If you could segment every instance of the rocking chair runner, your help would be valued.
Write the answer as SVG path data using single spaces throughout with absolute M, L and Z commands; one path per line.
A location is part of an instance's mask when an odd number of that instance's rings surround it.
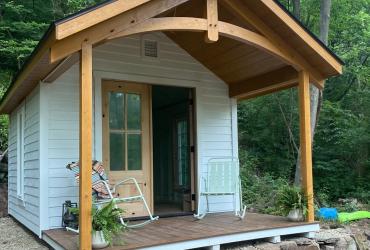
M 110 187 L 108 179 L 101 162 L 94 160 L 92 163 L 92 194 L 94 198 L 93 205 L 99 207 L 112 201 L 117 209 L 117 204 L 121 203 L 137 201 L 142 201 L 146 210 L 147 210 L 149 217 L 146 221 L 135 224 L 129 224 L 125 222 L 123 217 L 120 215 L 120 222 L 125 226 L 129 228 L 135 228 L 143 226 L 153 221 L 158 220 L 158 216 L 154 217 L 153 216 L 148 206 L 144 196 L 135 178 L 128 178 L 118 182 L 112 187 Z M 134 196 L 124 197 L 118 197 L 116 193 L 117 187 L 128 183 L 133 183 L 135 187 L 139 194 Z M 80 170 L 79 166 L 77 161 L 77 163 L 70 163 L 65 167 L 73 172 L 74 172 L 76 181 L 78 184 Z
M 201 182 L 199 186 L 198 212 L 193 216 L 198 219 L 202 219 L 207 213 L 211 213 L 209 207 L 209 196 L 224 196 L 229 195 L 233 196 L 233 203 L 235 215 L 241 219 L 244 219 L 246 210 L 246 206 L 242 204 L 242 194 L 240 178 L 238 173 L 239 167 L 239 162 L 237 158 L 212 158 L 208 161 L 207 168 L 207 178 L 202 178 Z M 202 196 L 204 196 L 206 200 L 206 210 L 203 214 L 200 211 L 202 200 Z M 239 212 L 237 205 L 237 195 L 239 192 Z M 202 180 L 204 181 L 204 189 L 202 192 Z

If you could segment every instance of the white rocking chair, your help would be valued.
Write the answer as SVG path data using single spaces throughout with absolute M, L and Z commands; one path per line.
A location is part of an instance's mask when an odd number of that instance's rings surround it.
M 99 208 L 112 201 L 113 201 L 115 208 L 119 208 L 117 204 L 122 203 L 128 202 L 139 201 L 143 202 L 145 208 L 149 215 L 149 219 L 145 221 L 134 224 L 129 224 L 125 222 L 123 217 L 120 214 L 120 222 L 128 228 L 136 228 L 141 227 L 154 221 L 158 220 L 158 216 L 154 217 L 151 212 L 146 201 L 144 196 L 135 178 L 128 178 L 124 180 L 118 182 L 112 187 L 110 187 L 109 182 L 103 168 L 102 163 L 97 161 L 92 161 L 92 189 L 95 200 L 93 201 L 93 205 Z M 138 195 L 125 197 L 118 197 L 115 195 L 118 187 L 127 183 L 131 183 L 135 185 Z M 80 169 L 78 163 L 72 163 L 68 164 L 66 168 L 74 172 L 76 181 L 79 182 L 79 175 Z M 78 233 L 78 230 L 67 228 L 67 230 L 73 231 Z
M 207 168 L 207 178 L 202 177 L 199 185 L 198 208 L 198 212 L 194 216 L 195 218 L 200 219 L 204 218 L 207 213 L 212 213 L 209 208 L 209 196 L 222 196 L 233 195 L 233 203 L 235 215 L 241 219 L 244 219 L 246 211 L 246 206 L 242 204 L 242 193 L 241 186 L 240 177 L 238 173 L 239 169 L 239 162 L 237 158 L 233 158 L 212 158 L 208 161 Z M 202 201 L 204 195 L 206 202 L 206 211 L 203 213 L 200 212 Z M 239 209 L 238 211 L 237 196 L 239 194 Z M 202 179 L 204 182 L 204 189 L 202 192 Z

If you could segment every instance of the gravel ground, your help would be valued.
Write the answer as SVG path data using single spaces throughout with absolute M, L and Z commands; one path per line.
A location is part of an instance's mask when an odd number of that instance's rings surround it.
M 0 249 L 13 250 L 24 250 L 28 249 L 37 250 L 45 250 L 49 248 L 30 232 L 22 227 L 22 226 L 13 219 L 9 217 L 0 218 Z

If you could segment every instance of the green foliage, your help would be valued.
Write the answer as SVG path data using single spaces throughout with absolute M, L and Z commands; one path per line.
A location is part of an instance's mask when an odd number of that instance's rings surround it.
M 92 215 L 92 227 L 93 231 L 102 231 L 105 239 L 111 246 L 113 241 L 113 236 L 117 235 L 122 232 L 126 230 L 126 227 L 120 223 L 119 218 L 120 220 L 120 214 L 122 214 L 123 210 L 119 208 L 115 208 L 114 204 L 112 201 L 101 209 L 93 208 Z
M 288 215 L 289 212 L 294 209 L 298 209 L 302 211 L 304 215 L 305 213 L 306 215 L 307 207 L 307 199 L 303 191 L 300 187 L 292 186 L 284 186 L 278 191 L 277 196 L 277 202 L 276 200 L 277 205 L 284 214 L 284 215 Z
M 92 210 L 92 228 L 93 232 L 99 231 L 103 232 L 104 239 L 112 245 L 114 236 L 118 235 L 128 229 L 120 221 L 120 215 L 125 211 L 120 208 L 115 208 L 113 201 L 112 201 L 107 204 L 101 208 L 93 207 Z M 70 212 L 74 214 L 79 215 L 79 208 L 68 208 Z
M 247 206 L 247 208 L 257 212 L 267 213 L 271 214 L 282 215 L 282 211 L 280 211 L 276 203 L 277 194 L 280 189 L 289 185 L 285 179 L 281 178 L 275 178 L 269 174 L 260 174 L 255 167 L 256 163 L 256 159 L 252 156 L 244 156 L 241 161 L 241 162 L 245 163 L 241 165 L 241 179 L 243 194 L 243 201 Z
M 329 35 L 329 47 L 345 61 L 345 65 L 343 75 L 329 79 L 326 83 L 324 91 L 324 97 L 313 143 L 313 157 L 315 200 L 319 206 L 328 206 L 336 202 L 340 198 L 353 197 L 364 203 L 368 203 L 370 199 L 370 74 L 369 56 L 370 52 L 370 0 L 332 0 L 331 17 Z M 249 156 L 241 159 L 243 165 L 253 164 L 256 174 L 245 172 L 256 177 L 256 183 L 264 182 L 272 184 L 275 180 L 283 180 L 292 184 L 297 156 L 297 150 L 294 146 L 299 146 L 299 122 L 296 90 L 287 90 L 279 93 L 261 97 L 240 103 L 238 110 L 239 138 L 240 154 Z M 316 34 L 319 34 L 320 0 L 301 0 L 301 17 L 303 24 Z M 264 197 L 254 195 L 245 186 L 245 192 L 252 197 L 262 202 L 271 198 L 270 194 L 265 194 L 266 188 L 262 184 L 253 191 Z M 280 0 L 292 12 L 292 0 Z M 255 177 L 242 177 L 250 179 Z M 256 184 L 251 184 L 254 189 Z
M 20 0 L 2 0 L 0 3 L 0 98 L 4 95 L 5 91 L 18 71 L 27 60 L 46 30 L 50 23 L 58 19 L 76 12 L 82 9 L 103 1 L 104 0 L 34 0 L 30 1 Z M 7 146 L 7 136 L 8 118 L 5 116 L 0 116 L 0 150 L 5 150 Z
M 299 147 L 298 136 L 298 120 L 296 91 L 292 89 L 290 90 L 260 98 L 253 99 L 245 102 L 241 102 L 238 106 L 239 145 L 241 155 L 245 152 L 251 157 L 254 157 L 255 168 L 264 173 L 267 173 L 273 176 L 287 178 L 291 177 L 294 172 L 294 165 L 292 165 L 296 158 L 296 151 L 295 147 Z M 290 127 L 295 138 L 290 137 L 286 122 Z

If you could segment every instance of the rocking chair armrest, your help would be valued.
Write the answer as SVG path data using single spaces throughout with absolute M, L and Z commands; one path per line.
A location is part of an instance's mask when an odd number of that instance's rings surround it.
M 112 191 L 114 193 L 116 192 L 116 188 L 119 186 L 124 184 L 128 182 L 133 182 L 138 189 L 139 186 L 136 180 L 136 179 L 131 177 L 132 178 L 128 178 L 118 182 L 113 186 Z
M 98 183 L 103 183 L 105 188 L 107 192 L 111 193 L 112 190 L 109 185 L 107 181 L 101 180 L 96 181 L 96 185 Z

